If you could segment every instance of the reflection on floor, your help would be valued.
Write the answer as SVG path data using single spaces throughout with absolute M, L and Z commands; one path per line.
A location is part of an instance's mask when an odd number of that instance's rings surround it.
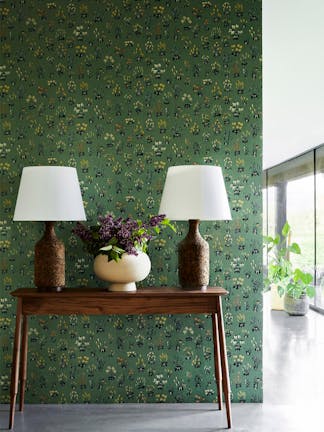
M 305 317 L 290 317 L 284 312 L 270 311 L 266 294 L 264 313 L 264 404 L 232 404 L 233 424 L 232 432 L 319 432 L 324 430 L 324 416 L 323 412 L 324 396 L 324 316 L 312 311 Z M 15 432 L 145 432 L 213 432 L 226 429 L 226 419 L 225 412 L 217 412 L 213 404 L 195 404 L 171 405 L 167 404 L 149 405 L 126 404 L 124 405 L 27 405 L 24 413 L 16 413 Z M 0 409 L 0 431 L 7 427 L 8 415 L 8 407 L 3 405 Z

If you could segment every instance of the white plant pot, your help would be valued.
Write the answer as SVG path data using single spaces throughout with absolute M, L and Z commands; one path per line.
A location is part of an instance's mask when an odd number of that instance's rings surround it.
M 287 294 L 285 294 L 284 299 L 284 308 L 286 312 L 290 315 L 295 316 L 302 316 L 306 315 L 309 309 L 309 298 L 304 294 L 300 296 L 300 297 L 296 299 L 292 297 Z
M 271 286 L 271 309 L 274 310 L 284 310 L 284 298 L 283 296 L 279 296 L 278 292 L 278 288 L 277 285 L 273 284 Z
M 106 255 L 101 254 L 96 256 L 94 260 L 94 271 L 97 277 L 109 283 L 108 291 L 136 291 L 136 283 L 146 278 L 150 272 L 151 268 L 151 263 L 147 254 L 143 252 L 139 252 L 138 255 L 131 255 L 124 253 L 119 261 L 117 262 L 113 260 L 109 261 Z

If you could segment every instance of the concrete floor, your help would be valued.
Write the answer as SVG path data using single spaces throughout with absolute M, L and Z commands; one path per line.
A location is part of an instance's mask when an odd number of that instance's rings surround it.
M 324 430 L 324 350 L 324 316 L 310 311 L 306 317 L 290 317 L 284 312 L 270 311 L 265 297 L 264 326 L 264 404 L 232 404 L 233 432 L 320 432 Z M 24 413 L 16 413 L 14 432 L 171 432 L 206 432 L 226 430 L 226 418 L 225 411 L 219 412 L 213 404 L 152 404 L 146 405 L 125 404 L 121 405 L 26 405 Z M 6 430 L 8 419 L 8 406 L 0 406 L 0 431 Z

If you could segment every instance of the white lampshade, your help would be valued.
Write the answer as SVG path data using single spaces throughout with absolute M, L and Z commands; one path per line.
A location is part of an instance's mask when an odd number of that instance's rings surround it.
M 160 206 L 159 214 L 165 214 L 170 220 L 200 220 L 204 221 L 211 220 L 231 220 L 231 215 L 221 167 L 216 166 L 194 165 L 176 166 L 169 167 L 165 183 Z
M 78 178 L 76 169 L 72 167 L 50 166 L 33 166 L 23 168 L 17 199 L 14 217 L 14 221 L 73 221 L 86 220 Z

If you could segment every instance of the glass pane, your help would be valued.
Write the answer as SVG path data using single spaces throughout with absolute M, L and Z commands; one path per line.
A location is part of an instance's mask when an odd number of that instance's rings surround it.
M 268 201 L 269 205 L 268 212 L 269 217 L 268 226 L 269 235 L 273 235 L 281 232 L 283 226 L 287 220 L 292 228 L 292 235 L 290 241 L 298 243 L 301 249 L 301 255 L 291 253 L 290 257 L 294 267 L 297 267 L 314 275 L 315 259 L 315 220 L 314 199 L 315 195 L 314 188 L 314 150 L 268 170 Z
M 264 188 L 263 191 L 263 236 L 275 236 L 275 224 L 276 216 L 275 218 L 276 204 L 276 188 L 272 186 L 273 187 Z M 263 272 L 265 278 L 267 275 L 268 260 L 267 249 L 263 247 Z
M 293 181 L 289 181 L 287 185 L 287 218 L 292 230 L 291 243 L 294 242 L 298 243 L 301 249 L 301 255 L 291 254 L 290 258 L 294 266 L 298 267 L 313 274 L 314 270 L 315 257 L 314 230 L 315 225 L 314 216 L 314 174 Z
M 314 306 L 324 312 L 324 144 L 316 149 L 270 169 L 266 172 L 267 184 L 267 220 L 266 225 L 268 234 L 272 236 L 280 232 L 283 225 L 287 219 L 292 228 L 292 235 L 291 242 L 296 242 L 301 246 L 302 255 L 291 254 L 291 259 L 294 265 L 313 274 L 316 287 L 316 297 L 311 301 Z
M 267 205 L 268 207 L 267 198 L 267 191 L 266 187 L 264 187 L 262 193 L 263 191 L 263 234 L 264 236 L 268 235 L 268 230 L 267 223 L 268 225 L 267 218 Z M 263 264 L 264 276 L 265 274 L 265 270 L 267 267 L 267 255 L 266 250 L 267 249 L 263 248 Z
M 316 190 L 316 292 L 314 304 L 315 306 L 324 310 L 324 146 L 319 147 L 315 152 L 316 174 L 315 180 Z
M 276 211 L 277 207 L 276 192 L 276 187 L 273 187 L 273 186 L 268 188 L 268 235 L 273 237 L 275 236 L 276 224 Z

